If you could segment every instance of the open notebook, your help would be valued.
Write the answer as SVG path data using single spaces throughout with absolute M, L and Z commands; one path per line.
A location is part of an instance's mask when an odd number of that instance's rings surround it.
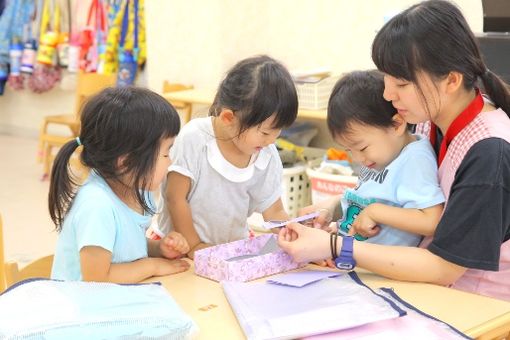
M 281 276 L 281 283 L 277 284 L 262 282 L 251 283 L 233 282 L 222 282 L 225 294 L 234 311 L 243 330 L 248 339 L 293 339 L 305 336 L 324 333 L 358 326 L 381 320 L 396 318 L 406 313 L 387 299 L 373 293 L 369 288 L 353 279 L 351 275 L 343 274 L 333 277 L 329 277 L 307 284 L 288 285 L 290 280 L 285 280 L 285 274 Z
M 401 338 L 424 339 L 464 339 L 469 338 L 448 325 L 417 310 L 403 301 L 392 290 L 385 289 L 375 292 L 365 285 L 354 272 L 344 273 L 325 271 L 304 271 L 279 275 L 266 282 L 249 283 L 235 282 L 222 282 L 225 294 L 247 338 L 251 340 L 260 339 L 292 339 L 311 336 L 311 339 L 388 339 Z

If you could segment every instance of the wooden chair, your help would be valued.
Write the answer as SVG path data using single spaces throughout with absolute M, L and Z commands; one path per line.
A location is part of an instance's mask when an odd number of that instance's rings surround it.
M 175 108 L 184 112 L 183 120 L 184 124 L 191 120 L 192 110 L 192 104 L 179 101 L 171 101 L 171 103 Z M 173 92 L 192 89 L 195 88 L 191 85 L 186 85 L 175 83 L 171 83 L 167 81 L 164 81 L 163 86 L 163 93 Z
M 11 261 L 5 262 L 2 219 L 0 214 L 0 292 L 4 291 L 5 289 L 18 282 L 27 278 L 38 277 L 49 278 L 51 274 L 51 270 L 53 261 L 53 255 L 50 255 L 37 259 L 19 270 L 18 263 Z
M 108 75 L 93 73 L 86 73 L 78 72 L 77 86 L 75 94 L 74 114 L 65 114 L 45 116 L 40 129 L 38 153 L 38 161 L 44 163 L 44 172 L 43 179 L 49 175 L 51 164 L 53 160 L 52 151 L 55 148 L 59 148 L 70 140 L 79 136 L 80 126 L 80 113 L 81 107 L 87 98 L 95 94 L 106 87 L 113 86 L 116 80 L 116 75 Z M 51 125 L 58 125 L 67 127 L 70 131 L 70 135 L 60 135 L 49 132 L 47 128 Z

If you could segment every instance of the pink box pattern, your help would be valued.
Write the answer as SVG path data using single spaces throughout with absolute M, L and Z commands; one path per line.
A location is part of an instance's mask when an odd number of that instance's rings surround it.
M 271 237 L 276 238 L 275 234 L 264 234 L 253 238 L 249 238 L 215 246 L 197 251 L 194 258 L 195 274 L 217 281 L 234 281 L 243 282 L 294 269 L 306 265 L 294 262 L 290 256 L 282 250 L 250 258 L 242 259 L 235 261 L 226 261 L 228 259 L 239 256 L 253 254 L 257 254 Z

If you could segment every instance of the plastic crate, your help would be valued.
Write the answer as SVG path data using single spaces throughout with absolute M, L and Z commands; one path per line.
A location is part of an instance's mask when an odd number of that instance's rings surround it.
M 313 170 L 318 164 L 319 166 L 321 159 L 309 162 L 308 168 L 306 170 L 307 176 L 309 177 L 311 190 L 311 201 L 313 205 L 332 196 L 343 194 L 346 189 L 355 187 L 357 183 L 357 176 L 351 176 L 331 174 L 321 172 Z
M 304 109 L 318 110 L 327 108 L 329 98 L 333 88 L 340 76 L 331 76 L 314 83 L 296 82 L 295 84 L 298 96 L 299 108 Z
M 283 186 L 282 201 L 286 212 L 292 217 L 296 217 L 299 209 L 300 209 L 311 204 L 311 198 L 310 183 L 306 171 L 306 166 L 303 164 L 299 164 L 288 168 L 283 168 L 282 188 Z
M 322 159 L 326 152 L 325 149 L 310 147 L 297 147 L 298 158 L 302 160 L 302 163 L 298 163 L 291 167 L 285 168 L 283 170 L 282 186 L 283 190 L 282 199 L 284 207 L 290 217 L 297 217 L 299 209 L 307 206 L 311 204 L 311 187 L 309 178 L 307 175 L 307 163 L 314 161 L 318 159 Z

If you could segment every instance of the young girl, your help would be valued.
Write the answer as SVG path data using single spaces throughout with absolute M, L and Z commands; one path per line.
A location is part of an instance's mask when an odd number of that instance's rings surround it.
M 337 243 L 324 231 L 295 224 L 280 232 L 279 244 L 298 261 L 324 259 L 333 255 L 337 264 L 347 263 L 346 268 L 351 268 L 357 264 L 371 271 L 394 279 L 435 283 L 510 301 L 510 146 L 510 94 L 504 83 L 485 66 L 473 34 L 458 8 L 448 1 L 434 0 L 418 3 L 393 18 L 379 31 L 373 44 L 372 58 L 379 69 L 385 73 L 385 99 L 390 101 L 408 123 L 419 123 L 431 120 L 433 124 L 430 135 L 438 154 L 440 184 L 447 199 L 444 212 L 429 245 L 422 248 L 385 246 L 354 241 L 348 237 L 339 238 Z M 479 80 L 491 99 L 483 99 L 477 86 Z
M 428 139 L 410 133 L 404 120 L 391 104 L 383 99 L 384 83 L 382 72 L 374 71 L 358 71 L 346 75 L 335 85 L 329 100 L 327 121 L 329 129 L 334 139 L 350 153 L 355 161 L 361 164 L 359 179 L 355 189 L 346 191 L 341 197 L 342 219 L 332 224 L 330 228 L 343 234 L 353 234 L 356 239 L 378 244 L 417 246 L 423 235 L 432 235 L 442 212 L 444 197 L 438 182 L 436 157 Z M 337 207 L 340 197 L 333 200 L 333 204 Z
M 128 87 L 106 89 L 90 99 L 85 105 L 81 114 L 81 136 L 64 145 L 57 155 L 52 169 L 49 196 L 49 212 L 59 234 L 52 272 L 52 278 L 66 280 L 103 281 L 122 283 L 135 283 L 152 276 L 166 275 L 186 270 L 189 266 L 184 260 L 173 260 L 190 250 L 185 240 L 179 233 L 171 233 L 160 241 L 147 241 L 144 234 L 154 212 L 151 191 L 157 189 L 166 175 L 166 169 L 170 165 L 169 150 L 180 127 L 179 118 L 174 108 L 162 97 L 148 90 Z M 86 183 L 74 192 L 75 183 L 69 172 L 69 159 L 78 146 L 83 146 L 80 159 L 91 171 Z
M 260 212 L 266 220 L 288 220 L 281 199 L 282 164 L 274 143 L 282 128 L 291 125 L 297 116 L 297 94 L 290 74 L 280 63 L 267 56 L 259 56 L 243 60 L 235 65 L 221 83 L 210 111 L 210 117 L 194 119 L 183 128 L 172 149 L 173 164 L 169 169 L 164 200 L 167 206 L 159 220 L 161 231 L 175 230 L 183 234 L 192 249 L 188 254 L 192 259 L 195 251 L 209 246 L 245 238 L 248 234 L 246 219 L 254 212 Z

